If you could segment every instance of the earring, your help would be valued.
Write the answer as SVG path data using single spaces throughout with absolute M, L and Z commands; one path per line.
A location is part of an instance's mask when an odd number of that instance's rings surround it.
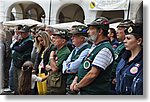
M 140 43 L 136 43 L 139 45 L 140 45 Z

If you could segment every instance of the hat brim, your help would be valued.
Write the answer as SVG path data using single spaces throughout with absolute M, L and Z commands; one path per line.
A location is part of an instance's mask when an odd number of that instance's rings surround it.
M 118 25 L 117 28 L 119 27 L 126 28 L 127 26 L 122 25 Z
M 137 33 L 125 33 L 125 35 L 129 35 L 138 36 L 143 36 L 143 34 Z
M 69 38 L 70 37 L 63 36 L 60 34 L 53 33 L 52 35 L 61 37 L 62 38 L 67 40 L 68 42 Z
M 75 31 L 73 32 L 69 32 L 69 35 L 74 36 L 72 35 L 83 36 L 88 37 L 88 33 L 77 32 Z
M 27 33 L 25 31 L 21 30 L 17 31 L 21 33 Z
M 74 34 L 71 35 L 83 36 L 88 37 L 88 33 L 76 33 Z
M 30 31 L 18 30 L 20 33 L 28 33 Z
M 89 24 L 86 25 L 89 26 L 98 26 L 97 23 L 93 22 Z
M 52 35 L 61 35 L 59 34 L 53 33 Z

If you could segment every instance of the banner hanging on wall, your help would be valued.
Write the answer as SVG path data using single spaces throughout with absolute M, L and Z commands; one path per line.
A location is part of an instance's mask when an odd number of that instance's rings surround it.
M 129 5 L 129 0 L 90 0 L 89 5 L 89 10 L 107 10 L 105 11 L 110 10 L 127 10 Z

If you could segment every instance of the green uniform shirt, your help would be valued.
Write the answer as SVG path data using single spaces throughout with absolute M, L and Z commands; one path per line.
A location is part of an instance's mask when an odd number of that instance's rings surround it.
M 62 67 L 63 61 L 67 59 L 69 54 L 70 54 L 70 51 L 68 47 L 66 46 L 62 47 L 60 50 L 56 50 L 56 54 L 58 59 L 56 62 L 56 64 L 59 69 L 59 71 L 51 74 L 48 78 L 47 81 L 47 94 L 56 95 L 64 95 L 66 92 L 66 76 L 62 74 Z
M 121 56 L 124 52 L 125 50 L 124 43 L 122 43 L 115 49 L 114 53 L 115 57 L 114 66 L 112 70 L 112 76 L 110 77 L 115 78 L 116 76 L 116 68 L 121 58 Z
M 80 93 L 83 94 L 98 94 L 96 95 L 100 94 L 102 95 L 106 94 L 110 94 L 110 79 L 113 63 L 112 64 L 108 66 L 105 70 L 101 71 L 101 72 L 95 80 L 90 84 L 80 89 Z M 100 51 L 104 48 L 108 48 L 112 53 L 113 57 L 114 56 L 113 54 L 113 50 L 111 44 L 108 42 L 103 42 L 101 43 L 95 47 L 93 51 L 84 59 L 80 67 L 79 66 L 78 75 L 78 83 L 91 69 L 92 65 L 91 65 L 95 57 L 98 53 Z
M 76 50 L 73 50 L 73 53 L 71 57 L 71 62 L 72 62 L 79 58 L 79 57 L 82 52 L 83 51 L 88 48 L 90 48 L 91 45 L 89 44 L 84 45 L 82 48 L 81 48 L 78 50 L 76 54 L 75 53 Z M 68 74 L 67 77 L 67 85 L 70 85 L 74 79 L 76 75 L 76 73 L 72 74 Z
M 70 51 L 68 47 L 66 46 L 65 46 L 59 50 L 55 51 L 57 52 L 57 59 L 58 57 L 57 63 L 57 67 L 58 67 L 60 71 L 62 71 L 62 67 L 63 61 L 65 61 L 68 57 L 70 53 Z

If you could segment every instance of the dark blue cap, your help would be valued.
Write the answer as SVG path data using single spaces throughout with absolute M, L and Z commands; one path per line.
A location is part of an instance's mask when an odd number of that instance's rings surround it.
M 126 36 L 127 34 L 138 35 L 143 36 L 143 27 L 142 23 L 137 23 L 133 25 L 131 25 L 128 27 L 127 28 L 125 31 Z

